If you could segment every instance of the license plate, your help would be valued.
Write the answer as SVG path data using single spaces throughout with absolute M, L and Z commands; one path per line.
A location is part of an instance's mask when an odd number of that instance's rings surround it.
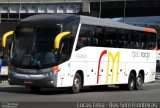
M 24 81 L 24 84 L 32 84 L 34 82 L 30 81 Z

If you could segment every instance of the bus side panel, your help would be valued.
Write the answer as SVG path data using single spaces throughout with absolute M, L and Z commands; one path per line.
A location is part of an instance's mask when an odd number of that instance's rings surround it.
M 136 72 L 136 78 L 138 75 L 140 70 L 143 70 L 145 71 L 145 70 L 149 70 L 145 68 L 146 69 L 144 70 L 144 68 L 145 64 L 143 63 L 142 63 L 134 62 L 136 63 L 132 62 L 127 62 L 126 65 L 126 72 L 125 72 L 127 79 L 125 80 L 125 84 L 129 83 L 128 82 L 128 79 L 131 72 Z
M 83 86 L 89 85 L 88 84 L 90 79 L 89 78 L 90 75 L 87 73 L 88 63 L 87 54 L 86 50 L 80 49 L 80 50 L 73 52 L 72 55 L 71 60 L 70 58 L 71 64 L 71 70 L 72 76 L 75 76 L 76 72 L 79 72 L 83 74 L 84 75 L 80 77 L 83 77 Z M 73 78 L 72 80 L 72 85 L 73 83 Z
M 126 83 L 127 78 L 128 78 L 126 74 L 126 63 L 120 62 L 120 65 L 119 70 L 116 76 L 116 80 L 115 84 L 122 84 Z
M 57 87 L 67 87 L 71 86 L 71 80 L 73 80 L 73 77 L 70 70 L 71 70 L 70 67 L 70 62 L 68 61 L 66 62 L 65 62 L 61 64 L 58 66 L 59 70 L 57 73 L 58 74 L 57 77 Z
M 155 63 L 140 63 L 136 62 L 138 63 L 126 63 L 126 74 L 127 78 L 125 82 L 126 83 L 128 83 L 128 78 L 131 71 L 135 71 L 137 76 L 135 77 L 138 77 L 138 75 L 141 70 L 144 71 L 144 82 L 150 82 L 155 80 Z
M 99 70 L 99 85 L 105 85 L 106 84 L 106 80 L 109 79 L 111 79 L 111 76 L 107 76 L 106 71 L 107 73 L 107 67 L 106 69 L 107 65 L 107 63 L 108 62 L 104 61 L 102 63 L 101 61 L 101 66 Z
M 152 81 L 155 81 L 155 73 L 156 73 L 156 63 L 148 63 L 148 64 L 146 64 L 146 67 L 149 70 L 145 72 L 145 79 L 144 82 L 152 82 Z M 148 67 L 148 68 L 147 67 Z
M 87 72 L 86 72 L 88 79 L 86 79 L 85 84 L 86 85 L 96 85 L 96 81 L 97 71 L 96 73 L 97 69 L 97 65 L 96 67 L 97 62 L 96 65 L 94 61 L 88 61 L 87 64 Z M 88 54 L 87 55 L 88 57 Z
M 67 69 L 69 68 L 64 68 L 62 72 L 60 71 L 59 74 L 60 78 L 57 78 L 61 81 L 58 81 L 59 86 L 72 86 L 74 76 L 77 71 L 82 71 L 84 76 L 83 75 L 84 81 L 84 86 L 91 85 L 95 85 L 114 84 L 127 84 L 129 75 L 132 70 L 136 72 L 137 77 L 141 69 L 142 70 L 144 71 L 145 82 L 155 81 L 155 57 L 156 57 L 152 51 L 144 50 L 121 49 L 113 48 L 104 48 L 88 47 L 84 47 L 74 52 L 70 60 L 70 70 Z M 64 77 L 65 75 L 65 79 L 63 79 L 63 84 L 61 84 L 62 82 L 62 76 Z M 69 62 L 66 66 L 61 66 L 63 67 L 68 67 Z M 148 54 L 148 56 L 144 56 L 144 54 Z M 68 79 L 69 81 L 66 80 Z
M 83 76 L 82 76 L 84 79 L 86 81 L 85 79 L 86 75 L 85 72 L 86 74 L 86 69 L 87 65 L 86 62 L 76 61 L 70 61 L 70 60 L 66 62 L 61 64 L 62 65 L 59 65 L 60 72 L 59 70 L 58 74 L 57 87 L 71 87 L 73 84 L 73 80 L 76 73 L 77 72 L 82 72 L 83 74 Z M 84 82 L 84 86 L 85 84 L 86 82 Z
M 97 53 L 98 51 L 93 48 L 87 47 L 83 47 L 85 48 L 82 48 L 74 52 L 72 58 L 71 58 L 74 64 L 73 63 L 74 67 L 73 65 L 74 68 L 71 69 L 73 69 L 72 71 L 76 72 L 80 70 L 81 71 L 83 72 L 84 76 L 84 84 L 82 85 L 86 86 L 91 85 L 96 85 L 97 83 L 96 84 L 97 80 L 97 73 L 98 65 L 99 53 Z
M 85 47 L 77 51 L 73 54 L 74 58 L 73 56 L 72 60 L 77 61 L 80 63 L 80 64 L 75 65 L 75 66 L 75 71 L 80 70 L 82 70 L 84 73 L 84 84 L 85 86 L 90 85 L 98 85 L 115 84 L 119 84 L 124 83 L 126 78 L 125 75 L 125 63 L 120 61 L 122 60 L 121 59 L 120 52 L 115 49 L 100 48 L 94 47 Z M 84 64 L 84 62 L 86 63 L 85 67 L 81 67 L 81 63 L 82 64 Z M 110 55 L 109 57 L 109 53 L 110 51 Z M 78 69 L 76 69 L 76 68 L 80 68 Z M 109 63 L 108 61 L 109 58 Z

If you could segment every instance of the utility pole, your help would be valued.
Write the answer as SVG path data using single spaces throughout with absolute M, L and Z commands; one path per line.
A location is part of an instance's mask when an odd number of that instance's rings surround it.
M 124 0 L 124 13 L 123 11 L 124 16 L 123 20 L 125 23 L 126 13 L 126 0 Z
M 19 21 L 21 18 L 21 12 L 20 14 L 21 6 L 21 0 L 19 0 Z
M 9 18 L 10 16 L 9 17 L 10 13 L 10 0 L 8 0 L 8 19 L 7 19 L 9 22 Z
M 101 0 L 100 0 L 99 11 L 99 18 L 101 18 Z

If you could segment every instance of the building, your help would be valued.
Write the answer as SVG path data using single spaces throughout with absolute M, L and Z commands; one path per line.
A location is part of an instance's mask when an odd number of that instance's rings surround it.
M 82 14 L 89 15 L 97 17 L 119 17 L 138 16 L 146 16 L 146 15 L 150 16 L 155 15 L 159 15 L 160 5 L 160 1 L 158 0 L 0 0 L 0 37 L 6 32 L 10 30 L 13 30 L 20 19 L 36 14 L 48 13 L 49 14 L 61 13 L 74 14 Z
M 35 15 L 33 14 L 51 13 L 51 14 L 58 13 L 76 14 L 80 12 L 82 9 L 82 0 L 0 0 L 0 35 L 2 36 L 5 32 L 9 30 L 13 30 L 15 27 L 15 26 L 19 20 L 28 16 Z

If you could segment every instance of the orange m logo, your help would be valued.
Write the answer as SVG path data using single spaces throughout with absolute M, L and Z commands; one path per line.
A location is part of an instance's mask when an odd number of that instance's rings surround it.
M 109 72 L 110 62 L 112 65 L 112 70 L 111 79 L 111 83 L 113 83 L 114 79 L 114 73 L 115 69 L 114 71 L 115 63 L 116 62 L 117 63 L 116 76 L 116 83 L 118 83 L 119 67 L 120 61 L 120 52 L 119 51 L 114 55 L 113 56 L 112 52 L 108 51 L 108 61 L 107 66 L 106 79 L 106 84 L 108 84 L 108 78 Z M 117 58 L 117 62 L 116 60 Z M 110 61 L 110 59 L 111 59 L 111 60 Z

